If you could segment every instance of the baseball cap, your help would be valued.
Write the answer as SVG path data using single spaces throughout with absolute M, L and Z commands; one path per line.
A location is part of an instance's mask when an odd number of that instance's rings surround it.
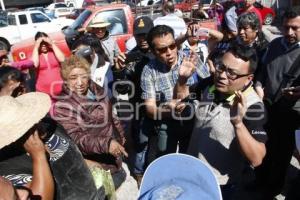
M 152 19 L 146 16 L 144 16 L 137 18 L 134 22 L 133 29 L 133 33 L 134 35 L 141 34 L 147 34 L 154 26 Z
M 146 170 L 141 185 L 138 200 L 192 200 L 199 199 L 222 200 L 221 191 L 216 178 L 208 166 L 198 159 L 194 157 L 184 154 L 176 154 L 169 154 L 161 157 L 152 162 Z

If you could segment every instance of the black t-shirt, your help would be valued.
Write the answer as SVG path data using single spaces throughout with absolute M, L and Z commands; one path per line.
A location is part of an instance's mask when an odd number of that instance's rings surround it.
M 258 141 L 264 143 L 267 141 L 267 134 L 264 128 L 265 123 L 266 125 L 267 119 L 267 113 L 263 103 L 259 102 L 248 107 L 247 111 L 244 117 L 243 122 L 246 127 L 251 135 Z
M 243 122 L 246 127 L 251 135 L 258 141 L 264 143 L 267 141 L 267 134 L 264 128 L 265 125 L 267 121 L 267 112 L 263 103 L 262 102 L 258 102 L 248 107 L 248 108 L 243 119 Z M 203 91 L 208 87 L 212 85 L 213 85 L 213 78 L 209 77 L 189 87 L 190 94 L 187 98 L 186 97 L 187 101 L 192 101 L 196 99 L 200 100 L 202 97 Z M 218 99 L 219 96 L 217 91 L 215 91 L 215 97 L 213 101 L 218 105 L 220 103 L 226 101 L 222 99 Z

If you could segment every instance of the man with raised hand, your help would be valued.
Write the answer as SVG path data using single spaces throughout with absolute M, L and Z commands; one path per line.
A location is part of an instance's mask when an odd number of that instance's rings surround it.
M 180 66 L 179 77 L 174 91 L 175 98 L 188 99 L 195 105 L 195 123 L 188 150 L 188 153 L 200 159 L 209 165 L 212 169 L 221 187 L 223 199 L 248 199 L 248 196 L 243 193 L 245 189 L 245 180 L 253 175 L 252 167 L 256 167 L 260 165 L 266 153 L 265 145 L 266 139 L 266 133 L 263 127 L 266 118 L 264 106 L 262 101 L 256 93 L 252 86 L 253 74 L 256 68 L 257 62 L 255 52 L 250 49 L 244 50 L 234 46 L 230 49 L 219 59 L 215 63 L 216 70 L 213 77 L 210 77 L 190 87 L 186 84 L 188 78 L 192 75 L 194 68 L 193 64 Z M 198 98 L 192 98 L 193 96 Z

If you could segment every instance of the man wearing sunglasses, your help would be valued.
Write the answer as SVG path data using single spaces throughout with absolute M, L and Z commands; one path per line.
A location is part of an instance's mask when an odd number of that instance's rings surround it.
M 295 146 L 295 130 L 299 129 L 300 115 L 300 86 L 300 72 L 300 12 L 291 8 L 284 14 L 282 31 L 283 37 L 275 38 L 269 45 L 262 67 L 263 71 L 259 74 L 257 88 L 261 96 L 264 100 L 269 112 L 269 118 L 267 126 L 267 130 L 269 138 L 267 145 L 268 151 L 260 172 L 262 183 L 267 190 L 266 199 L 271 199 L 282 191 L 285 180 L 285 178 Z M 297 190 L 299 191 L 299 186 Z
M 238 46 L 233 46 L 215 63 L 216 69 L 214 76 L 206 79 L 190 87 L 186 84 L 188 79 L 193 73 L 195 67 L 190 64 L 182 65 L 179 70 L 179 77 L 174 92 L 175 98 L 190 98 L 191 94 L 197 97 L 193 102 L 195 106 L 195 123 L 188 149 L 188 153 L 200 159 L 209 165 L 213 170 L 221 187 L 223 199 L 255 199 L 244 195 L 245 185 L 253 173 L 252 167 L 256 167 L 260 165 L 266 153 L 265 144 L 267 138 L 263 126 L 266 118 L 264 106 L 262 101 L 256 93 L 252 86 L 253 74 L 257 65 L 257 60 L 255 52 L 251 49 L 243 50 Z
M 155 144 L 149 146 L 149 154 L 155 157 L 165 154 L 176 152 L 177 144 L 179 144 L 179 152 L 185 153 L 190 138 L 190 134 L 193 126 L 193 121 L 190 117 L 188 120 L 182 120 L 180 114 L 174 111 L 175 100 L 173 100 L 173 90 L 177 81 L 179 68 L 184 62 L 183 52 L 179 51 L 176 45 L 174 37 L 174 32 L 171 27 L 164 25 L 158 25 L 151 29 L 147 38 L 148 43 L 156 59 L 151 60 L 143 69 L 141 80 L 142 98 L 144 101 L 147 118 L 146 119 L 149 126 L 154 126 L 158 137 L 157 140 L 153 140 Z M 194 80 L 192 77 L 188 80 L 188 84 L 194 84 Z M 155 135 L 152 131 L 149 137 L 153 137 Z

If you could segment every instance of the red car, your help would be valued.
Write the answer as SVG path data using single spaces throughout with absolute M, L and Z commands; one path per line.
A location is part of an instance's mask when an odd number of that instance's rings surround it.
M 271 8 L 265 7 L 261 4 L 259 2 L 255 2 L 254 5 L 257 8 L 261 14 L 263 21 L 263 22 L 265 25 L 269 25 L 272 24 L 273 21 L 275 17 L 275 13 L 273 9 Z
M 261 15 L 263 20 L 263 24 L 268 25 L 272 24 L 273 21 L 275 17 L 275 13 L 273 9 L 272 8 L 264 7 L 261 3 L 257 2 L 256 2 L 252 5 L 257 8 Z M 238 12 L 243 12 L 243 9 L 245 4 L 245 0 L 235 0 L 238 6 Z

